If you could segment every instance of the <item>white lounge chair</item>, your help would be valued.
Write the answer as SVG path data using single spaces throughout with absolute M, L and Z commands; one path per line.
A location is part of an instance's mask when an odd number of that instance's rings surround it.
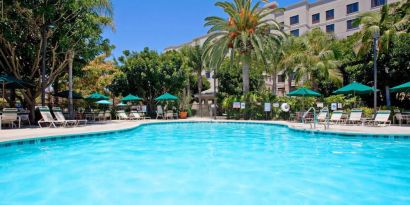
M 105 111 L 104 116 L 104 120 L 108 120 L 111 121 L 112 119 L 111 115 L 111 111 L 110 110 L 106 110 L 108 111 Z
M 125 111 L 121 110 L 119 111 L 117 111 L 116 116 L 117 114 L 117 119 L 120 120 L 130 120 L 130 118 L 126 115 Z
M 355 124 L 360 125 L 362 123 L 362 119 L 363 111 L 361 110 L 352 110 L 348 119 L 345 124 Z
M 17 126 L 16 123 L 18 124 L 18 128 L 20 128 L 21 124 L 21 121 L 17 114 L 18 112 L 19 111 L 15 108 L 4 108 L 1 117 L 1 124 L 0 126 L 2 126 L 2 124 L 9 124 L 11 128 L 15 128 L 13 127 Z
M 64 121 L 66 122 L 66 126 L 79 126 L 77 125 L 82 124 L 86 125 L 88 121 L 86 120 L 66 120 L 62 112 L 62 109 L 58 107 L 54 107 L 52 108 L 54 115 L 58 121 Z
M 321 110 L 319 114 L 317 115 L 317 119 L 319 123 L 324 122 L 325 122 L 328 115 L 328 110 Z M 312 123 L 314 120 L 314 118 L 305 118 L 304 122 L 307 123 Z
M 156 114 L 157 114 L 156 118 L 157 120 L 160 116 L 163 120 L 164 118 L 164 111 L 162 107 L 163 106 L 158 105 L 157 108 Z
M 384 126 L 391 125 L 391 121 L 389 120 L 391 113 L 391 111 L 389 110 L 382 110 L 378 111 L 374 120 L 368 120 L 366 121 L 366 125 L 371 126 Z
M 342 116 L 343 118 L 343 111 L 341 110 L 337 110 L 339 111 L 335 111 L 333 112 L 331 117 L 329 121 L 334 124 L 341 124 L 343 121 Z
M 129 119 L 134 120 L 142 120 L 143 119 L 139 113 L 135 111 L 131 111 L 129 115 Z
M 47 124 L 46 125 L 48 124 L 47 128 L 48 127 L 57 127 L 58 125 L 61 126 L 66 126 L 66 121 L 63 121 L 55 120 L 50 112 L 50 109 L 47 107 L 38 107 L 39 110 L 42 117 L 43 118 L 38 121 L 38 124 L 40 127 L 41 128 L 45 127 L 41 125 Z

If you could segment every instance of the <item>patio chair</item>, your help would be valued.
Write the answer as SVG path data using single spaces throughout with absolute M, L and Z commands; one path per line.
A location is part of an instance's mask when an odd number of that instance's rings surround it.
M 156 118 L 157 120 L 160 116 L 163 120 L 164 118 L 164 112 L 162 106 L 158 105 L 157 108 L 156 114 L 157 114 Z
M 42 117 L 43 118 L 38 121 L 38 126 L 39 124 L 40 128 L 44 128 L 43 127 L 42 125 L 46 124 L 46 125 L 48 124 L 47 128 L 48 127 L 52 127 L 56 128 L 58 125 L 61 126 L 66 126 L 66 121 L 63 121 L 55 120 L 50 112 L 50 110 L 49 108 L 45 106 L 46 107 L 38 107 L 39 110 Z
M 172 110 L 168 110 L 165 114 L 165 119 L 173 119 L 174 118 L 174 114 Z
M 63 113 L 61 108 L 57 107 L 54 107 L 52 108 L 54 115 L 58 121 L 66 121 L 66 126 L 77 126 L 81 124 L 82 124 L 86 125 L 88 121 L 86 120 L 66 120 L 66 119 Z
M 342 119 L 343 115 L 343 111 L 341 110 L 337 111 L 335 111 L 333 112 L 331 117 L 329 121 L 331 122 L 329 123 L 337 124 L 341 124 L 344 120 Z
M 319 123 L 324 122 L 325 122 L 328 115 L 328 110 L 325 110 L 323 108 L 317 116 L 317 119 Z M 304 122 L 306 123 L 310 123 L 314 122 L 315 119 L 311 117 L 309 118 L 305 118 Z
M 131 111 L 129 115 L 129 119 L 134 120 L 142 120 L 143 119 L 140 114 L 136 111 Z
M 362 122 L 362 117 L 363 111 L 361 110 L 352 110 L 348 119 L 345 124 L 347 125 L 348 124 L 356 124 L 360 125 Z
M 117 114 L 117 119 L 120 120 L 129 120 L 130 119 L 126 114 L 124 110 L 119 110 L 121 111 L 117 111 L 116 116 Z
M 371 126 L 386 126 L 391 125 L 391 121 L 389 120 L 391 113 L 391 111 L 389 110 L 382 110 L 378 111 L 374 120 L 368 120 L 366 121 L 366 125 Z
M 11 128 L 13 128 L 17 125 L 15 124 L 18 123 L 18 127 L 19 129 L 21 125 L 21 121 L 17 114 L 18 112 L 19 111 L 15 108 L 4 108 L 2 113 L 1 120 L 1 124 L 0 126 L 2 126 L 2 124 L 9 124 Z
M 106 120 L 111 121 L 112 119 L 111 115 L 111 111 L 110 110 L 106 110 L 108 111 L 105 111 L 104 116 L 104 120 Z
M 97 115 L 96 120 L 101 121 L 105 121 L 105 112 L 103 111 L 99 111 Z
M 401 110 L 394 110 L 394 114 L 395 113 L 393 117 L 393 124 L 395 124 L 395 121 L 398 121 L 399 125 L 402 126 L 403 122 L 409 123 L 410 119 L 409 118 L 405 118 L 400 111 Z

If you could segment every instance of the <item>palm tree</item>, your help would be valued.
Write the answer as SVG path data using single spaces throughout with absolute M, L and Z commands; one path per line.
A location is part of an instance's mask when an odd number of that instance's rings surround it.
M 360 56 L 364 56 L 368 54 L 371 50 L 373 43 L 373 37 L 376 33 L 380 35 L 380 40 L 378 46 L 380 50 L 384 52 L 388 52 L 394 39 L 400 34 L 408 32 L 410 29 L 410 0 L 403 0 L 391 4 L 387 4 L 383 6 L 380 12 L 368 12 L 361 14 L 359 18 L 354 22 L 357 25 L 363 25 L 360 34 L 361 38 L 360 39 L 355 46 L 355 52 Z
M 214 16 L 206 18 L 205 26 L 211 26 L 208 32 L 210 35 L 204 44 L 204 59 L 210 68 L 217 68 L 222 62 L 225 57 L 229 54 L 232 62 L 234 57 L 238 56 L 242 66 L 243 90 L 245 94 L 249 92 L 249 75 L 252 56 L 261 61 L 266 62 L 264 55 L 264 45 L 274 46 L 280 43 L 286 35 L 281 31 L 279 23 L 271 18 L 267 18 L 269 14 L 276 10 L 270 6 L 268 7 L 260 7 L 261 2 L 257 1 L 254 5 L 252 0 L 234 0 L 234 2 L 217 2 L 216 6 L 221 7 L 228 15 L 228 19 Z
M 183 55 L 184 53 L 186 66 L 196 73 L 198 79 L 197 82 L 198 97 L 199 103 L 199 110 L 201 118 L 202 116 L 202 90 L 203 86 L 202 77 L 202 73 L 205 68 L 202 57 L 203 53 L 203 49 L 202 47 L 197 45 L 198 46 L 190 47 L 184 47 L 182 50 Z
M 282 56 L 278 62 L 279 66 L 284 70 L 288 77 L 289 85 L 289 92 L 291 89 L 291 83 L 293 79 L 298 82 L 305 80 L 310 83 L 313 87 L 317 88 L 317 85 L 314 81 L 314 79 L 330 79 L 334 84 L 341 84 L 341 75 L 338 67 L 339 63 L 336 59 L 335 54 L 331 45 L 333 38 L 331 35 L 325 33 L 319 29 L 315 29 L 299 37 L 291 37 L 282 44 Z

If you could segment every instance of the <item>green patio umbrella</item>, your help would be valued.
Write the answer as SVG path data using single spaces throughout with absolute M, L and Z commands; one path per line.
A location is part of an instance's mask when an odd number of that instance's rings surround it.
M 89 96 L 85 98 L 86 100 L 95 101 L 107 100 L 110 98 L 97 92 L 95 92 L 93 93 Z
M 302 98 L 307 97 L 320 97 L 321 95 L 321 94 L 309 89 L 305 88 L 306 87 L 302 87 L 298 89 L 287 94 L 289 96 L 304 97 Z M 302 106 L 304 110 L 304 100 L 302 100 Z
M 370 94 L 374 92 L 374 88 L 372 87 L 367 86 L 357 82 L 354 82 L 337 90 L 332 93 L 337 94 L 353 94 L 353 96 L 356 96 L 357 94 L 362 95 L 366 94 Z M 354 102 L 354 107 L 356 104 L 356 102 Z
M 20 80 L 11 75 L 7 74 L 1 74 L 0 77 L 0 83 L 2 90 L 2 98 L 5 99 L 5 89 L 17 89 L 35 87 L 32 84 L 22 80 Z
M 178 100 L 178 97 L 175 96 L 171 94 L 167 93 L 166 93 L 154 99 L 157 101 L 173 101 Z
M 410 93 L 410 82 L 408 82 L 403 84 L 402 84 L 398 86 L 394 87 L 389 90 L 392 92 L 401 92 Z
M 374 92 L 374 88 L 372 87 L 367 86 L 360 83 L 354 82 L 337 90 L 332 93 L 337 94 L 354 94 L 352 95 L 361 94 L 369 94 L 373 92 Z
M 143 99 L 137 96 L 135 96 L 131 94 L 129 94 L 129 95 L 121 99 L 122 102 L 137 101 L 142 101 Z
M 97 101 L 96 104 L 103 105 L 112 105 L 112 102 L 111 102 L 107 100 L 99 100 L 101 101 Z
M 65 91 L 63 91 L 56 94 L 53 94 L 53 96 L 64 98 L 69 98 L 69 91 L 67 90 Z M 79 93 L 73 91 L 72 96 L 73 94 L 73 99 L 83 99 L 83 96 Z

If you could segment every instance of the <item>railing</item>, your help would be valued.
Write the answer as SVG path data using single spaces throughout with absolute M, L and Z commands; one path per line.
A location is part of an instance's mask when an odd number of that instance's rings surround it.
M 312 111 L 313 111 L 313 115 L 314 117 L 313 116 L 314 130 L 316 127 L 316 122 L 317 124 L 316 120 L 317 122 L 316 118 L 317 119 L 316 113 L 316 109 L 314 107 L 310 107 L 307 112 L 305 112 L 302 118 L 302 123 L 305 123 L 305 119 L 308 114 Z
M 322 125 L 324 125 L 324 129 L 326 130 L 329 129 L 330 125 L 330 111 L 328 107 L 324 107 L 322 111 L 326 111 L 327 113 L 324 124 Z

